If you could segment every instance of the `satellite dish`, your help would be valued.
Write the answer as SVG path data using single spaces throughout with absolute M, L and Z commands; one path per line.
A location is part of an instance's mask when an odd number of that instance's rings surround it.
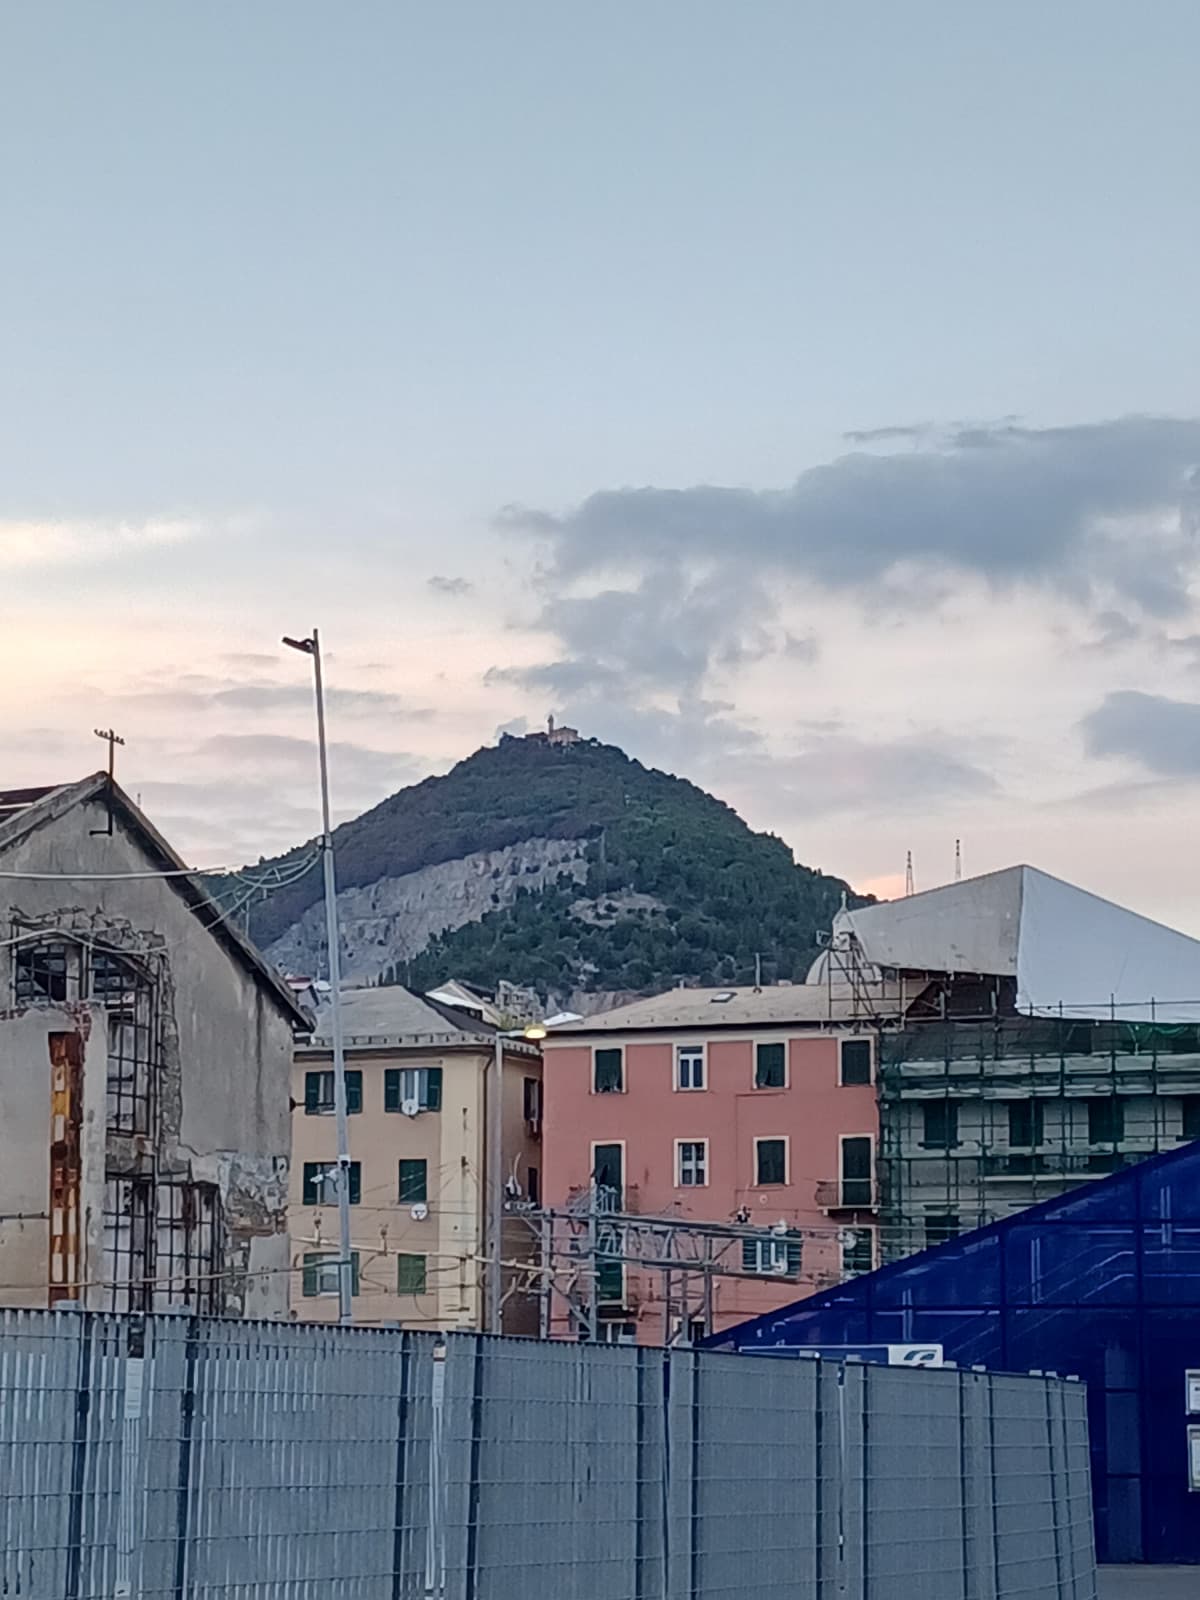
M 403 1114 L 408 1117 L 414 1117 L 419 1113 L 420 1107 L 419 1101 L 415 1098 L 407 1098 L 402 1102 L 401 1109 Z
M 428 1205 L 422 1202 L 417 1202 L 411 1206 L 411 1215 L 412 1219 L 419 1222 L 425 1220 L 428 1216 Z

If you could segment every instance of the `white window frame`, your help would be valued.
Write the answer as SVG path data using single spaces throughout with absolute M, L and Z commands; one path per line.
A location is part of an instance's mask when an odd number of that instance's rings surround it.
M 606 1094 L 624 1094 L 627 1090 L 626 1063 L 625 1047 L 622 1043 L 614 1045 L 593 1045 L 591 1064 L 591 1093 L 595 1095 Z M 598 1053 L 616 1051 L 620 1057 L 620 1082 L 616 1089 L 600 1089 L 597 1082 L 598 1074 Z
M 677 1092 L 704 1092 L 707 1088 L 707 1051 L 704 1043 L 698 1044 L 683 1044 L 675 1046 L 674 1074 L 674 1086 Z M 685 1058 L 694 1062 L 697 1057 L 699 1061 L 699 1082 L 684 1082 L 682 1069 Z M 695 1071 L 694 1065 L 690 1070 L 690 1076 L 694 1079 Z
M 789 1258 L 789 1242 L 794 1243 L 786 1236 L 771 1236 L 750 1241 L 756 1256 L 754 1274 L 768 1277 L 784 1277 L 788 1276 Z
M 876 1137 L 874 1133 L 865 1131 L 857 1133 L 838 1134 L 838 1157 L 837 1182 L 839 1206 L 844 1209 L 868 1210 L 875 1207 L 877 1198 L 877 1156 Z M 865 1139 L 869 1140 L 870 1150 L 870 1170 L 869 1175 L 870 1199 L 867 1203 L 850 1205 L 845 1201 L 844 1161 L 843 1146 L 847 1140 Z M 861 1179 L 853 1179 L 849 1182 L 861 1182 Z
M 753 1140 L 753 1181 L 751 1187 L 755 1189 L 772 1189 L 791 1186 L 790 1135 L 756 1135 Z M 784 1178 L 782 1184 L 764 1183 L 759 1181 L 759 1145 L 782 1142 L 784 1147 Z
M 840 1036 L 838 1042 L 838 1087 L 851 1087 L 864 1088 L 874 1086 L 876 1079 L 876 1052 L 872 1036 L 860 1034 Z M 869 1057 L 869 1069 L 867 1084 L 846 1084 L 843 1076 L 842 1063 L 843 1047 L 851 1042 L 867 1043 Z
M 709 1186 L 709 1139 L 675 1139 L 675 1188 L 701 1188 Z M 699 1161 L 694 1157 L 689 1164 L 693 1173 L 698 1175 L 690 1182 L 684 1182 L 684 1147 L 700 1151 Z
M 637 1344 L 637 1323 L 631 1319 L 601 1319 L 598 1324 L 599 1343 L 628 1346 Z

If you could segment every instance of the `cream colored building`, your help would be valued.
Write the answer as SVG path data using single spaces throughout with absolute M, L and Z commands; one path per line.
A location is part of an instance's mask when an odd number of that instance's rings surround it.
M 490 1115 L 495 1075 L 495 1029 L 478 1019 L 397 986 L 346 991 L 343 1006 L 351 1178 L 351 1236 L 355 1267 L 354 1322 L 425 1329 L 480 1328 L 487 1324 L 486 1283 L 492 1186 L 488 1169 Z M 289 1215 L 293 1255 L 292 1314 L 299 1321 L 335 1321 L 338 1224 L 335 1186 L 336 1141 L 329 1011 L 325 1007 L 312 1040 L 296 1050 L 292 1098 L 293 1156 Z M 502 1219 L 502 1261 L 536 1263 L 537 1239 L 523 1211 L 540 1200 L 541 1055 L 535 1043 L 514 1037 L 504 1040 L 502 1150 L 507 1206 Z M 505 1333 L 537 1333 L 536 1274 L 510 1267 L 504 1272 L 503 1323 Z

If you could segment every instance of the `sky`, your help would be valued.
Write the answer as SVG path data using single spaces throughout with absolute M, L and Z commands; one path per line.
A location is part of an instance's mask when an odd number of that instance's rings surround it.
M 334 805 L 342 818 L 548 713 L 710 789 L 814 865 L 882 895 L 900 892 L 910 849 L 918 889 L 950 879 L 958 838 L 967 874 L 1025 860 L 1200 936 L 1192 851 L 1200 786 L 1200 318 L 1196 310 L 1199 9 L 1188 0 L 938 3 L 682 0 L 209 3 L 0 7 L 0 709 L 5 786 L 74 779 L 104 762 L 94 728 L 118 729 L 120 778 L 189 859 L 205 867 L 257 859 L 314 834 L 317 802 L 309 664 L 277 641 L 319 625 L 326 648 Z

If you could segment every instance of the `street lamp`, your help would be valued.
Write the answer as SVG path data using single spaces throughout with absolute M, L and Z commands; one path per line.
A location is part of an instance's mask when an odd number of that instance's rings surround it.
M 340 1323 L 347 1326 L 352 1320 L 352 1262 L 350 1228 L 350 1166 L 340 985 L 340 960 L 333 839 L 331 827 L 323 685 L 319 633 L 314 627 L 311 637 L 299 640 L 285 636 L 283 644 L 313 658 L 322 810 L 322 851 L 329 976 L 332 1008 L 334 1095 L 337 1147 L 337 1187 L 339 1226 L 338 1293 Z
M 494 1045 L 493 1080 L 489 1108 L 489 1153 L 488 1157 L 490 1198 L 487 1247 L 487 1270 L 488 1330 L 494 1334 L 502 1333 L 502 1276 L 501 1259 L 503 1239 L 502 1227 L 506 1192 L 506 1181 L 503 1169 L 503 1101 L 504 1039 L 522 1038 L 536 1043 L 547 1036 L 547 1028 L 541 1023 L 532 1023 L 523 1028 L 496 1031 Z

